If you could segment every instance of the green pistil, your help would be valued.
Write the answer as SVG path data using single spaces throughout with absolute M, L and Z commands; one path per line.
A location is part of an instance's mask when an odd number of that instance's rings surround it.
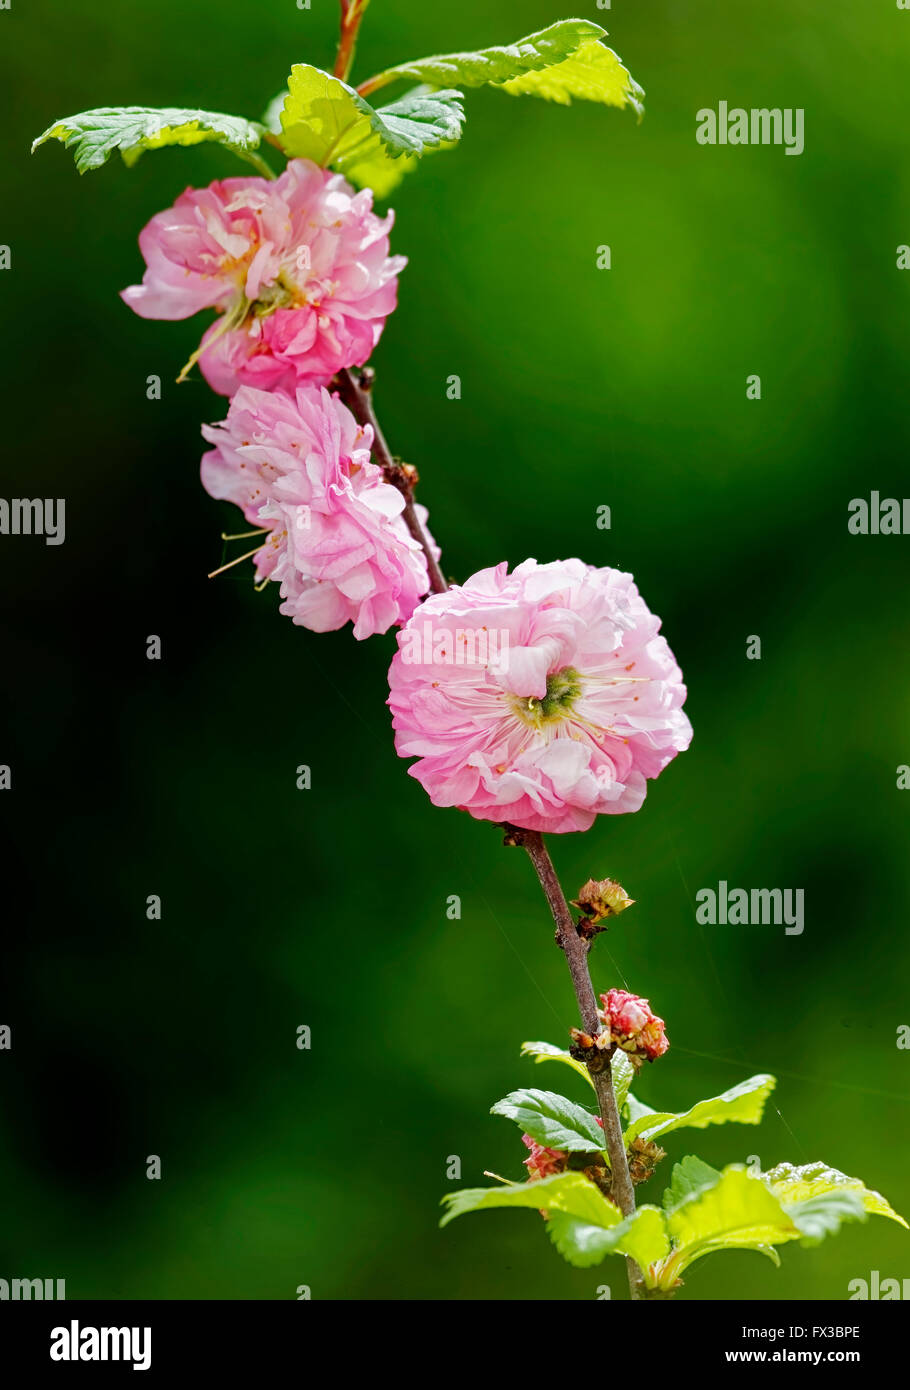
M 257 299 L 252 306 L 253 313 L 260 318 L 267 317 L 280 308 L 285 308 L 294 305 L 299 295 L 298 287 L 288 281 L 282 271 L 278 277 L 271 285 L 263 287 Z
M 546 694 L 542 698 L 524 697 L 515 700 L 515 707 L 525 722 L 538 727 L 564 719 L 571 713 L 573 703 L 582 693 L 581 675 L 574 668 L 566 667 L 548 674 Z

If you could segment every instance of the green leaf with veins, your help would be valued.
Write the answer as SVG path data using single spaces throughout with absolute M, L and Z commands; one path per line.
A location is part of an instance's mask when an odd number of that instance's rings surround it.
M 777 1261 L 771 1246 L 800 1238 L 800 1229 L 761 1179 L 739 1165 L 732 1165 L 722 1171 L 715 1184 L 696 1192 L 665 1215 L 667 1232 L 674 1244 L 673 1250 L 648 1280 L 670 1289 L 684 1270 L 698 1259 L 719 1249 L 754 1249 Z
M 580 1268 L 598 1264 L 609 1252 L 628 1254 L 645 1266 L 664 1257 L 669 1249 L 662 1213 L 655 1207 L 643 1206 L 624 1220 L 618 1208 L 604 1196 L 596 1186 L 580 1173 L 564 1173 L 537 1181 L 504 1185 L 499 1187 L 468 1189 L 446 1195 L 443 1200 L 446 1211 L 439 1225 L 444 1226 L 456 1217 L 471 1211 L 505 1208 L 528 1208 L 547 1212 L 547 1232 L 562 1257 Z
M 760 1122 L 766 1101 L 776 1083 L 774 1076 L 759 1074 L 744 1081 L 718 1096 L 698 1103 L 689 1110 L 681 1113 L 658 1112 L 642 1114 L 632 1121 L 625 1133 L 626 1147 L 630 1145 L 633 1139 L 640 1136 L 647 1142 L 681 1127 L 702 1128 L 715 1124 L 730 1122 L 756 1124 Z
M 217 142 L 243 156 L 249 156 L 257 150 L 267 129 L 262 124 L 239 117 L 206 111 L 178 108 L 115 107 L 100 108 L 64 118 L 56 122 L 33 142 L 32 151 L 50 139 L 57 139 L 73 151 L 77 169 L 81 173 L 100 167 L 118 149 L 128 165 L 134 164 L 143 151 L 174 145 L 188 146 L 206 142 Z
M 632 77 L 613 51 L 598 41 L 588 41 L 563 62 L 540 71 L 526 73 L 503 84 L 503 90 L 513 95 L 532 95 L 564 105 L 569 105 L 573 99 L 590 101 L 619 108 L 630 106 L 641 119 L 644 113 L 643 101 L 644 91 Z
M 557 1061 L 567 1065 L 584 1077 L 591 1088 L 595 1089 L 590 1073 L 584 1064 L 571 1056 L 570 1051 L 546 1042 L 524 1042 L 521 1047 L 521 1055 L 533 1057 L 537 1064 L 547 1061 Z M 615 1095 L 618 1107 L 622 1108 L 626 1101 L 635 1070 L 628 1058 L 620 1049 L 614 1053 L 611 1065 Z
M 510 1118 L 533 1139 L 547 1147 L 574 1152 L 602 1152 L 605 1144 L 603 1132 L 592 1114 L 575 1103 L 556 1093 L 533 1089 L 522 1089 L 511 1093 L 494 1105 L 490 1112 Z
M 450 147 L 460 139 L 464 118 L 460 91 L 430 91 L 417 87 L 395 102 L 376 110 L 349 85 L 310 65 L 299 64 L 292 67 L 287 92 L 281 105 L 277 138 L 288 157 L 306 157 L 325 167 L 332 167 L 360 186 L 368 186 L 383 197 L 420 156 L 434 148 Z M 276 97 L 265 116 L 273 126 L 278 110 Z
M 715 1185 L 720 1179 L 720 1172 L 693 1155 L 689 1155 L 674 1165 L 671 1174 L 671 1180 L 662 1197 L 663 1208 L 668 1214 L 672 1212 L 685 1201 L 708 1187 Z
M 510 1184 L 489 1188 L 463 1189 L 447 1195 L 441 1200 L 446 1209 L 439 1225 L 444 1226 L 458 1216 L 472 1211 L 502 1208 L 527 1208 L 564 1213 L 583 1222 L 603 1228 L 618 1226 L 622 1219 L 619 1210 L 605 1198 L 598 1188 L 580 1173 L 569 1172 L 530 1182 Z
M 550 1211 L 547 1223 L 547 1233 L 560 1254 L 572 1265 L 583 1268 L 598 1264 L 610 1253 L 630 1255 L 644 1268 L 666 1256 L 670 1248 L 662 1213 L 655 1207 L 641 1206 L 629 1217 L 607 1229 L 585 1222 L 565 1213 Z
M 861 1180 L 847 1176 L 819 1161 L 801 1166 L 784 1163 L 779 1164 L 763 1175 L 764 1180 L 774 1194 L 788 1210 L 793 1210 L 819 1197 L 842 1193 L 850 1193 L 858 1199 L 864 1212 L 884 1216 L 906 1227 L 907 1223 L 891 1206 L 881 1194 L 865 1187 Z
M 785 1210 L 801 1232 L 803 1246 L 817 1245 L 828 1235 L 836 1234 L 842 1223 L 857 1221 L 864 1222 L 869 1218 L 858 1193 L 847 1190 L 826 1192 L 800 1202 L 785 1206 Z
M 404 78 L 440 86 L 454 84 L 471 89 L 491 84 L 515 95 L 529 94 L 566 104 L 574 97 L 620 107 L 630 105 L 641 114 L 643 92 L 613 52 L 600 42 L 607 31 L 588 20 L 566 19 L 505 46 L 426 57 L 387 69 L 366 85 L 370 89 Z
M 521 1056 L 531 1056 L 538 1064 L 547 1061 L 556 1061 L 564 1063 L 584 1078 L 593 1089 L 593 1082 L 586 1066 L 581 1062 L 572 1057 L 569 1051 L 546 1042 L 532 1042 L 528 1041 L 521 1044 Z

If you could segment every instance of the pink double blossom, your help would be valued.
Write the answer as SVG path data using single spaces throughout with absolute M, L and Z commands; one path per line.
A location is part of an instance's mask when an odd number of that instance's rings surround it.
M 597 815 L 636 811 L 644 800 L 647 784 L 690 742 L 692 730 L 682 708 L 686 693 L 675 659 L 629 574 L 572 560 L 542 564 L 529 559 L 509 574 L 505 564 L 479 572 L 464 584 L 428 598 L 398 638 L 399 648 L 390 668 L 390 699 L 398 754 L 419 759 L 409 770 L 437 805 L 460 807 L 475 817 L 539 831 L 562 832 L 588 829 Z M 413 640 L 420 626 L 431 623 L 433 644 Z
M 215 448 L 202 457 L 202 483 L 211 496 L 236 503 L 252 525 L 269 531 L 254 557 L 257 581 L 272 580 L 280 584 L 281 611 L 298 624 L 319 632 L 337 629 L 350 621 L 359 640 L 406 621 L 429 586 L 426 560 L 420 545 L 412 538 L 403 519 L 404 498 L 371 460 L 372 429 L 359 426 L 350 411 L 325 389 L 301 385 L 294 395 L 243 387 L 233 396 L 226 420 L 201 432 Z
M 138 239 L 147 266 L 142 283 L 126 289 L 121 296 L 137 314 L 150 319 L 183 319 L 210 307 L 219 314 L 187 366 L 197 358 L 209 385 L 229 396 L 243 383 L 267 389 L 310 381 L 325 385 L 338 370 L 368 361 L 386 320 L 396 305 L 398 276 L 406 258 L 388 255 L 393 212 L 381 219 L 372 212 L 372 191 L 355 192 L 343 177 L 304 159 L 294 159 L 274 182 L 260 177 L 225 179 L 202 189 L 187 189 L 171 208 L 152 217 Z

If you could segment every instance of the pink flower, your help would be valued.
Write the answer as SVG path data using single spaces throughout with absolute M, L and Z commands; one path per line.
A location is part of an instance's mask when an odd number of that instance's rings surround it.
M 359 426 L 347 408 L 326 390 L 302 384 L 294 396 L 242 387 L 232 399 L 226 420 L 201 432 L 216 448 L 202 457 L 202 483 L 211 496 L 236 503 L 253 526 L 266 528 L 270 533 L 254 556 L 257 581 L 271 579 L 281 584 L 282 610 L 298 624 L 319 632 L 337 629 L 351 620 L 358 640 L 405 621 L 429 586 L 425 556 L 403 521 L 404 498 L 397 488 L 385 482 L 381 468 L 370 461 L 371 428 Z
M 184 370 L 198 357 L 203 372 L 213 389 L 229 396 L 242 384 L 292 389 L 302 379 L 327 384 L 334 372 L 368 360 L 397 298 L 397 275 L 406 263 L 404 257 L 388 257 L 392 211 L 381 221 L 371 210 L 372 192 L 355 193 L 345 179 L 304 159 L 295 159 L 274 182 L 258 177 L 225 179 L 202 189 L 186 189 L 172 208 L 153 217 L 138 238 L 147 267 L 142 284 L 125 289 L 122 299 L 143 318 L 182 319 L 209 307 L 221 314 Z
M 594 568 L 576 559 L 542 565 L 528 559 L 509 575 L 505 564 L 478 573 L 461 586 L 428 598 L 398 637 L 399 650 L 390 666 L 390 700 L 398 754 L 420 760 L 409 769 L 436 805 L 460 807 L 479 819 L 507 822 L 525 829 L 559 832 L 588 829 L 598 813 L 635 812 L 643 803 L 647 778 L 653 778 L 691 741 L 691 727 L 681 708 L 686 694 L 675 659 L 629 574 L 609 568 Z
M 669 1043 L 666 1037 L 664 1021 L 651 1012 L 648 1000 L 619 989 L 613 989 L 600 997 L 604 1008 L 597 1013 L 604 1025 L 604 1033 L 597 1040 L 597 1046 L 617 1046 L 637 1060 L 653 1060 L 668 1051 Z
M 568 1161 L 568 1153 L 543 1146 L 526 1134 L 522 1134 L 522 1141 L 529 1151 L 529 1158 L 523 1161 L 523 1165 L 528 1169 L 529 1181 L 539 1180 L 565 1171 Z

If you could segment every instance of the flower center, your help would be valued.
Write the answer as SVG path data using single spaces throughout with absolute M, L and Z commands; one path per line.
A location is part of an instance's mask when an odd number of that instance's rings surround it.
M 574 667 L 566 667 L 548 674 L 546 694 L 541 698 L 533 697 L 519 697 L 514 699 L 514 707 L 524 722 L 536 728 L 562 720 L 571 714 L 573 703 L 582 693 L 580 673 Z
M 252 304 L 251 308 L 256 317 L 261 318 L 267 317 L 278 309 L 296 306 L 300 299 L 301 291 L 282 271 L 273 283 L 262 287 L 257 298 Z

